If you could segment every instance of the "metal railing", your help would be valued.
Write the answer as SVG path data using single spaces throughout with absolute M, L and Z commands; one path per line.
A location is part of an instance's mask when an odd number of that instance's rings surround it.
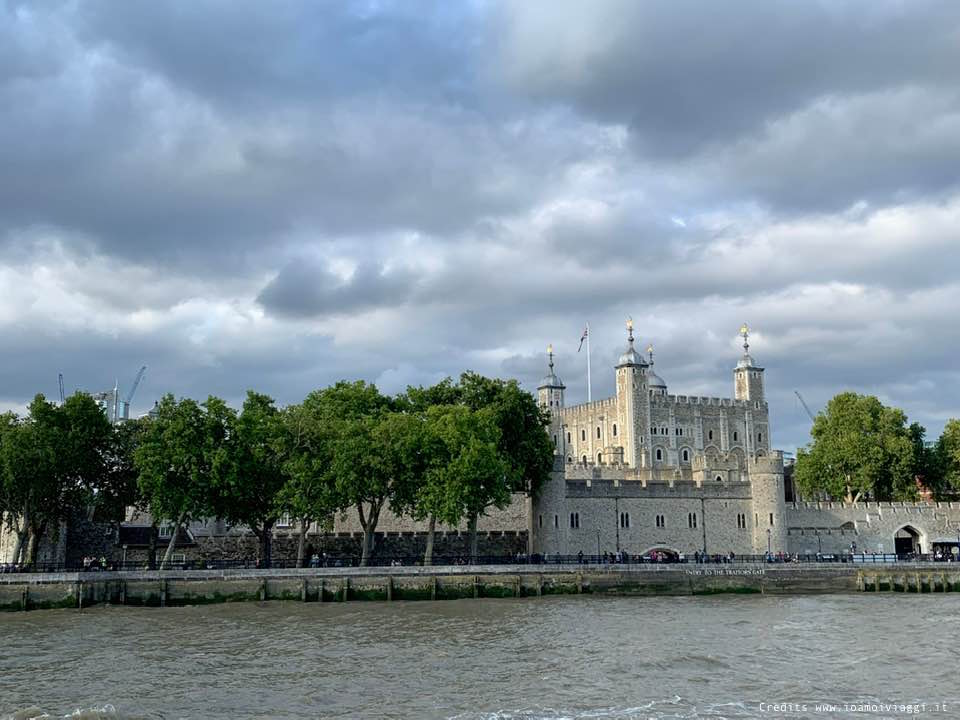
M 520 555 L 434 555 L 431 566 L 500 565 L 575 566 L 580 565 L 696 565 L 767 564 L 821 564 L 826 563 L 877 564 L 935 562 L 953 562 L 953 557 L 928 554 L 856 554 L 844 553 L 721 555 L 698 554 L 692 555 L 632 555 L 625 553 L 615 554 L 587 555 L 579 553 L 575 555 L 546 554 Z M 0 573 L 35 573 L 125 571 L 140 571 L 152 569 L 144 561 L 126 562 L 98 559 L 87 563 L 40 563 L 32 565 L 0 564 Z M 260 569 L 264 567 L 256 558 L 235 560 L 229 559 L 199 558 L 168 563 L 164 569 L 181 570 L 205 570 Z M 312 568 L 339 568 L 360 566 L 360 555 L 347 556 L 320 556 L 306 559 L 301 566 L 295 560 L 283 558 L 274 559 L 269 567 L 273 569 Z M 423 566 L 423 556 L 376 555 L 368 559 L 367 567 Z M 159 557 L 155 569 L 159 568 Z

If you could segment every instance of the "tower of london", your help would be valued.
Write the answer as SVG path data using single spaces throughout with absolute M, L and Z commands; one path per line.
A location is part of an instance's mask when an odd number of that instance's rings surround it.
M 717 553 L 756 554 L 787 551 L 782 453 L 770 449 L 770 421 L 764 393 L 764 371 L 750 355 L 747 326 L 742 327 L 743 353 L 733 368 L 734 395 L 731 399 L 669 393 L 666 382 L 655 372 L 652 346 L 645 357 L 635 350 L 632 322 L 627 322 L 627 344 L 615 367 L 617 393 L 612 397 L 572 406 L 564 404 L 565 387 L 555 371 L 552 351 L 548 350 L 548 372 L 538 386 L 538 403 L 551 414 L 549 432 L 555 448 L 556 470 L 534 503 L 531 532 L 534 552 L 569 554 L 621 550 L 634 554 L 658 550 L 670 554 Z

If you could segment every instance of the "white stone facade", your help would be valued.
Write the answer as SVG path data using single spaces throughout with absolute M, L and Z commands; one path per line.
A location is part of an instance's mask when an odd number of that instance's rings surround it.
M 787 551 L 782 454 L 770 449 L 770 422 L 764 394 L 764 371 L 750 357 L 745 333 L 744 353 L 734 369 L 734 398 L 719 398 L 668 394 L 666 383 L 654 372 L 652 353 L 646 360 L 634 350 L 632 329 L 629 325 L 628 346 L 616 366 L 616 396 L 567 408 L 564 402 L 564 386 L 554 372 L 551 354 L 550 369 L 538 388 L 539 403 L 551 413 L 550 434 L 558 461 L 552 478 L 533 504 L 531 548 L 534 553 L 592 554 L 622 550 L 635 555 L 657 549 L 692 555 L 697 550 L 713 554 L 756 554 Z

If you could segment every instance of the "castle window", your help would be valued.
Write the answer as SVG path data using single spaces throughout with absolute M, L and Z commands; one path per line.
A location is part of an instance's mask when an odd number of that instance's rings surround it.
M 621 528 L 630 528 L 630 520 L 629 513 L 621 512 L 619 520 Z
M 708 440 L 713 440 L 713 432 L 714 431 L 710 430 L 708 432 Z
M 688 513 L 688 526 L 691 530 L 697 528 L 697 513 Z
M 722 482 L 723 481 L 723 477 L 721 475 L 717 475 L 716 477 L 716 481 L 718 482 Z
M 292 526 L 291 518 L 289 514 L 284 514 L 279 517 L 276 522 L 276 528 L 288 528 Z
M 755 513 L 755 526 L 759 526 L 759 517 L 758 513 Z
M 558 515 L 555 514 L 554 519 L 554 528 L 557 529 L 559 524 Z
M 555 447 L 558 447 L 558 437 L 555 433 L 553 436 L 553 439 Z
M 769 516 L 769 522 L 770 526 L 773 526 L 774 524 L 774 517 L 773 513 L 770 513 Z
M 664 427 L 661 427 L 661 434 L 664 435 L 668 435 L 668 429 L 666 426 L 662 426 Z
M 583 455 L 582 457 L 582 461 L 584 465 L 585 464 L 588 462 L 587 455 Z
M 758 409 L 760 408 L 760 404 L 758 400 L 756 403 L 755 401 L 755 408 Z
M 757 436 L 757 441 L 758 443 L 762 442 L 762 433 L 758 433 Z
M 612 433 L 615 438 L 617 435 L 617 425 L 614 423 L 612 427 Z
M 597 464 L 601 464 L 602 462 L 602 453 L 599 453 L 598 451 L 597 458 Z
M 689 454 L 688 450 L 684 449 L 682 453 L 682 459 L 685 463 L 689 461 Z
M 574 529 L 578 529 L 580 527 L 579 518 L 579 513 L 575 512 L 570 514 L 570 528 Z
M 543 517 L 541 513 L 538 518 L 538 523 L 540 528 L 544 527 L 543 526 Z
M 737 525 L 738 529 L 746 529 L 746 518 L 744 513 L 738 513 L 737 518 Z
M 571 443 L 571 434 L 568 430 L 567 435 L 567 442 L 568 444 Z
M 663 515 L 659 514 L 655 516 L 656 528 L 665 528 L 665 519 Z
M 738 433 L 739 432 L 735 431 L 733 433 L 733 441 L 736 442 L 738 441 Z
M 661 459 L 662 461 L 662 451 L 659 447 L 656 450 L 656 460 L 660 461 Z
M 585 434 L 585 429 L 582 429 L 581 432 L 581 437 L 582 441 L 585 441 L 586 437 L 585 438 L 586 432 Z
M 572 463 L 572 458 L 571 456 L 567 456 L 567 461 L 568 463 Z
M 601 437 L 601 428 L 598 426 L 596 429 L 596 435 L 597 439 L 600 439 Z

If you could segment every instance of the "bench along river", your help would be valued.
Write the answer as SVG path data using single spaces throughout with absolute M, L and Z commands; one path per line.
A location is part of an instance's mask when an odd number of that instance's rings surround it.
M 821 595 L 732 594 L 708 596 L 617 597 L 590 595 L 405 602 L 255 602 L 159 608 L 97 605 L 81 612 L 73 609 L 0 613 L 0 717 L 65 716 L 80 708 L 86 717 L 155 718 L 443 718 L 473 719 L 636 718 L 906 717 L 907 705 L 931 717 L 960 717 L 956 654 L 960 593 L 911 594 L 886 592 Z

